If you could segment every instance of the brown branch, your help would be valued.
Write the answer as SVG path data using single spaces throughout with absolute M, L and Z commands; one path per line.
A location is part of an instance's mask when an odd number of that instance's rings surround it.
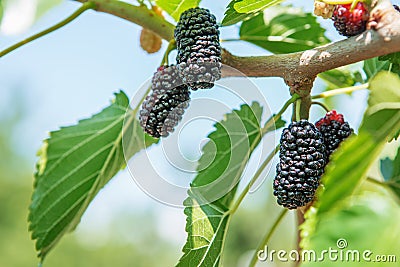
M 309 91 L 317 74 L 332 69 L 382 55 L 400 51 L 400 13 L 395 10 L 389 0 L 377 0 L 371 14 L 371 18 L 368 25 L 369 29 L 360 35 L 309 50 L 289 54 L 249 57 L 241 57 L 233 55 L 225 49 L 222 54 L 222 62 L 250 77 L 282 77 L 290 87 L 292 91 L 297 91 L 301 88 Z M 102 0 L 74 0 L 82 3 L 90 1 L 96 5 L 95 11 L 108 13 L 135 23 L 151 30 L 167 41 L 173 40 L 174 25 L 168 22 L 144 6 L 135 6 L 120 1 Z M 225 67 L 223 71 L 223 77 L 237 76 L 238 72 Z
M 368 25 L 368 30 L 360 35 L 312 49 L 295 53 L 287 54 L 250 57 L 241 57 L 233 55 L 225 49 L 222 53 L 222 62 L 229 67 L 223 67 L 222 76 L 227 77 L 237 76 L 238 72 L 231 69 L 238 70 L 249 77 L 282 77 L 289 86 L 292 93 L 297 92 L 303 99 L 302 104 L 306 104 L 302 109 L 303 117 L 307 117 L 310 101 L 306 101 L 318 73 L 378 56 L 400 51 L 400 13 L 395 10 L 389 0 L 375 0 Z M 82 3 L 90 1 L 96 5 L 95 11 L 108 13 L 135 23 L 151 30 L 164 39 L 169 41 L 173 39 L 174 26 L 144 6 L 136 6 L 119 1 L 103 0 L 74 0 Z
M 369 29 L 360 35 L 312 49 L 295 53 L 268 56 L 248 57 L 241 57 L 235 56 L 225 50 L 223 52 L 223 63 L 242 72 L 247 76 L 252 77 L 281 77 L 290 83 L 300 82 L 303 83 L 305 79 L 313 79 L 319 73 L 333 69 L 342 66 L 379 56 L 400 51 L 400 14 L 391 5 L 387 6 L 387 0 L 380 5 L 371 12 L 371 20 L 369 24 Z M 223 77 L 229 77 L 235 75 L 226 68 L 223 73 Z

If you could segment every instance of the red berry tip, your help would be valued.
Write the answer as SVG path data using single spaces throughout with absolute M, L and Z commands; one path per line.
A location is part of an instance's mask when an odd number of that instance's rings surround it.
M 324 118 L 321 119 L 315 124 L 317 128 L 319 128 L 323 125 L 331 125 L 329 124 L 333 121 L 336 121 L 342 124 L 344 123 L 344 119 L 343 115 L 336 112 L 336 110 L 331 110 L 326 114 Z

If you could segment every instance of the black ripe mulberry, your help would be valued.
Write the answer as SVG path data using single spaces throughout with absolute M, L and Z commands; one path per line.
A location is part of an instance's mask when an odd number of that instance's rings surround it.
M 187 85 L 184 85 L 179 77 L 178 72 L 175 66 L 168 67 L 160 67 L 153 77 L 152 82 L 152 91 L 150 95 L 148 95 L 142 105 L 142 108 L 140 112 L 140 123 L 146 133 L 156 138 L 168 136 L 171 133 L 182 118 L 185 109 L 189 105 L 190 93 Z
M 276 176 L 273 184 L 274 194 L 277 198 L 277 203 L 289 209 L 295 209 L 299 207 L 304 206 L 311 202 L 319 185 L 320 178 L 323 173 L 326 162 L 325 146 L 322 139 L 322 135 L 314 125 L 306 120 L 302 120 L 298 122 L 292 122 L 288 127 L 284 129 L 281 136 L 280 145 L 279 162 L 276 169 Z
M 182 13 L 174 34 L 178 50 L 177 59 L 178 68 L 184 83 L 189 85 L 192 90 L 212 88 L 216 80 L 220 79 L 221 75 L 221 48 L 219 40 L 219 31 L 215 16 L 206 9 L 197 7 L 189 9 Z
M 334 109 L 325 115 L 326 116 L 315 123 L 317 128 L 321 132 L 327 152 L 328 157 L 339 147 L 340 143 L 348 137 L 353 133 L 353 129 L 349 125 L 349 123 L 344 121 L 344 118 L 342 114 L 338 114 Z
M 352 4 L 338 5 L 337 4 L 333 12 L 332 19 L 334 22 L 334 26 L 339 33 L 340 34 L 348 37 L 356 35 L 361 33 L 365 31 L 367 22 L 369 18 L 369 12 L 366 7 L 366 5 L 362 2 L 358 2 L 352 11 L 351 8 Z

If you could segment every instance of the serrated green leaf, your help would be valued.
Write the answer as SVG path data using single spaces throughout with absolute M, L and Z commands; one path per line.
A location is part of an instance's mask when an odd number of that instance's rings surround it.
M 188 193 L 189 197 L 185 201 L 185 214 L 187 218 L 186 230 L 188 234 L 188 238 L 183 250 L 184 254 L 177 265 L 179 267 L 198 267 L 219 266 L 221 261 L 221 254 L 230 217 L 230 208 L 236 192 L 239 181 L 251 154 L 259 143 L 261 138 L 260 122 L 262 110 L 258 103 L 253 103 L 251 107 L 244 104 L 239 111 L 234 111 L 226 116 L 225 120 L 215 125 L 216 130 L 209 135 L 210 140 L 204 147 L 202 156 L 199 162 L 199 172 L 194 180 Z M 206 203 L 214 194 L 224 189 L 227 194 L 210 203 Z M 212 185 L 208 190 L 201 187 Z
M 306 50 L 328 43 L 329 39 L 324 35 L 325 31 L 319 24 L 311 13 L 305 13 L 302 9 L 289 6 L 275 6 L 268 9 L 262 13 L 242 23 L 240 30 L 240 39 L 254 44 L 268 50 L 273 53 L 288 53 Z
M 32 233 L 32 239 L 36 239 L 36 247 L 42 260 L 66 232 L 72 230 L 76 227 L 89 204 L 100 190 L 125 164 L 122 142 L 122 134 L 124 118 L 128 114 L 125 127 L 129 129 L 139 129 L 138 122 L 130 111 L 128 97 L 122 92 L 116 94 L 115 99 L 111 105 L 92 117 L 81 121 L 77 125 L 62 128 L 58 131 L 51 132 L 49 139 L 45 140 L 42 148 L 39 153 L 39 157 L 29 217 L 30 224 L 29 228 Z M 132 155 L 152 142 L 145 144 L 143 131 L 140 135 L 136 134 L 133 139 L 128 137 L 128 144 L 136 144 L 128 153 Z
M 201 0 L 156 0 L 156 5 L 158 6 L 169 14 L 173 18 L 177 21 L 178 21 L 181 14 L 181 13 L 190 8 L 193 8 L 198 6 Z
M 271 7 L 280 3 L 284 1 L 285 0 L 243 0 L 241 1 L 237 1 L 234 3 L 234 7 L 237 12 L 242 13 L 252 13 L 265 10 L 267 8 Z
M 400 230 L 397 223 L 400 219 L 400 210 L 397 205 L 391 198 L 374 193 L 366 192 L 364 194 L 356 197 L 343 208 L 335 212 L 329 213 L 317 219 L 314 214 L 309 214 L 312 218 L 307 218 L 306 225 L 310 219 L 311 225 L 302 227 L 305 235 L 309 234 L 307 243 L 303 243 L 303 250 L 313 250 L 318 260 L 313 260 L 305 262 L 300 266 L 304 267 L 334 267 L 338 266 L 338 261 L 342 262 L 340 265 L 348 267 L 371 266 L 384 266 L 397 265 L 392 262 L 381 263 L 373 261 L 377 255 L 395 255 L 398 261 Z M 371 258 L 371 263 L 363 258 L 363 254 L 367 249 L 373 253 L 364 255 Z M 323 253 L 323 250 L 331 250 L 339 251 L 333 254 Z M 330 257 L 330 255 L 337 256 L 337 261 Z M 343 255 L 343 262 L 339 255 Z M 324 260 L 319 258 L 324 256 Z M 316 219 L 319 223 L 315 224 Z
M 364 179 L 367 172 L 372 163 L 376 160 L 387 141 L 393 138 L 395 134 L 400 128 L 400 93 L 400 78 L 394 73 L 383 72 L 376 75 L 370 82 L 370 88 L 371 92 L 368 102 L 368 107 L 364 115 L 363 121 L 358 135 L 348 138 L 332 156 L 331 164 L 328 165 L 322 180 L 326 190 L 321 190 L 317 201 L 318 213 L 326 212 L 337 207 L 340 202 L 352 193 L 359 183 Z

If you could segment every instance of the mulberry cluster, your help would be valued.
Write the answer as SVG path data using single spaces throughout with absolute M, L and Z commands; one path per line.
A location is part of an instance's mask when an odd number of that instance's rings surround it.
M 327 154 L 328 158 L 339 146 L 341 142 L 351 135 L 353 133 L 353 129 L 350 127 L 349 123 L 344 121 L 344 118 L 342 114 L 338 114 L 334 109 L 325 115 L 326 116 L 315 123 L 317 128 L 321 133 L 327 150 Z
M 146 133 L 156 138 L 168 136 L 174 129 L 181 119 L 185 109 L 189 105 L 190 95 L 187 85 L 182 84 L 182 81 L 175 66 L 170 66 L 168 67 L 160 67 L 153 77 L 152 82 L 152 90 L 151 94 L 147 96 L 145 100 L 142 104 L 142 108 L 140 112 L 140 123 Z
M 317 188 L 318 188 L 320 179 L 327 161 L 325 147 L 321 134 L 317 128 L 311 123 L 305 120 L 297 122 L 292 122 L 288 127 L 284 129 L 281 137 L 280 144 L 279 162 L 276 169 L 276 176 L 273 184 L 274 194 L 277 198 L 277 203 L 289 209 L 295 209 L 299 207 L 304 206 L 313 200 Z
M 215 16 L 206 9 L 197 7 L 189 9 L 182 13 L 174 33 L 178 51 L 177 60 L 178 68 L 181 76 L 184 83 L 189 85 L 191 89 L 195 90 L 200 89 L 212 88 L 215 81 L 221 78 L 221 47 L 219 41 L 219 31 Z
M 366 4 L 362 2 L 358 2 L 352 11 L 351 8 L 352 4 L 336 5 L 332 15 L 332 19 L 334 22 L 334 26 L 339 33 L 340 34 L 348 37 L 356 35 L 361 33 L 365 31 L 367 22 L 369 18 L 369 12 L 366 7 Z

